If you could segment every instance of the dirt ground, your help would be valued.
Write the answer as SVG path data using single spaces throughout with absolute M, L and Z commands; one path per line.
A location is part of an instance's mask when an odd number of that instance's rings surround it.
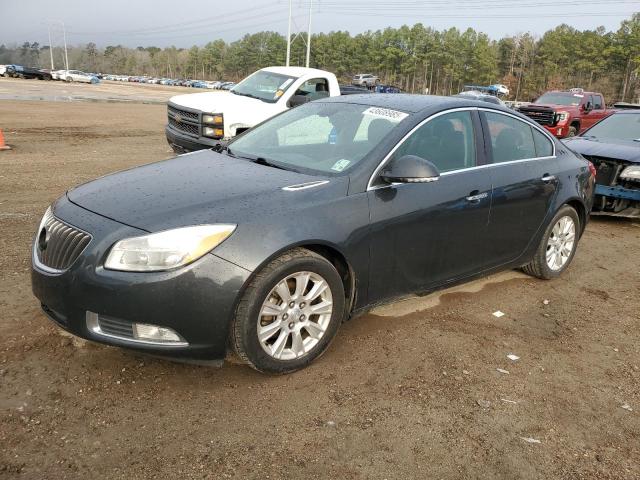
M 0 478 L 15 479 L 204 479 L 616 479 L 640 479 L 640 224 L 620 219 L 593 219 L 582 239 L 574 263 L 561 279 L 544 282 L 511 271 L 446 292 L 391 304 L 344 324 L 326 355 L 306 370 L 284 377 L 266 377 L 242 365 L 227 363 L 222 369 L 176 364 L 67 337 L 44 316 L 30 290 L 30 242 L 44 209 L 69 187 L 103 174 L 171 156 L 163 135 L 165 111 L 161 105 L 0 100 L 0 125 L 14 150 L 0 154 Z M 498 309 L 506 314 L 499 319 L 491 314 Z M 516 362 L 506 358 L 509 353 L 521 357 Z

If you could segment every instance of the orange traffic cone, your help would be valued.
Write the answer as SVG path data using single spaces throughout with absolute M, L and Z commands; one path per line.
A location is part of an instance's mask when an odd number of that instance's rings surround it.
M 6 144 L 2 130 L 0 128 L 0 151 L 4 150 L 8 150 L 12 148 Z

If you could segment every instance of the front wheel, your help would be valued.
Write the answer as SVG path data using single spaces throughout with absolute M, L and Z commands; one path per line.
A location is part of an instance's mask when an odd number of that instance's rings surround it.
M 296 248 L 276 259 L 260 271 L 248 286 L 238 306 L 231 330 L 231 341 L 235 351 L 241 359 L 258 371 L 279 374 L 289 373 L 305 367 L 321 355 L 334 337 L 345 315 L 345 292 L 341 277 L 335 267 L 325 258 L 306 249 Z
M 66 81 L 70 83 L 73 82 L 73 78 L 72 77 L 68 77 L 67 76 Z
M 578 242 L 580 229 L 580 219 L 575 209 L 565 204 L 557 213 L 547 228 L 533 259 L 530 263 L 523 267 L 523 271 L 528 274 L 543 279 L 550 279 L 558 277 L 570 264 L 575 254 Z
M 578 133 L 578 128 L 575 126 L 573 125 L 569 127 L 568 134 L 567 136 L 570 137 L 575 137 Z

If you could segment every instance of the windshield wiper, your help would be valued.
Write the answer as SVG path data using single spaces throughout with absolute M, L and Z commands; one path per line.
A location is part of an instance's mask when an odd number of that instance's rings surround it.
M 288 169 L 284 167 L 277 164 L 275 164 L 268 160 L 263 157 L 256 157 L 253 161 L 258 164 L 275 168 L 283 170 L 288 170 Z
M 251 98 L 262 100 L 264 100 L 264 99 L 258 96 L 248 93 L 243 93 L 232 90 L 230 90 L 231 92 L 232 93 L 237 95 L 244 96 Z

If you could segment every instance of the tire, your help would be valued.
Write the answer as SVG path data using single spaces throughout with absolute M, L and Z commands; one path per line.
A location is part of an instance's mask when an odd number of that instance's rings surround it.
M 544 234 L 533 258 L 531 262 L 522 268 L 524 272 L 532 276 L 542 279 L 551 279 L 559 277 L 568 267 L 571 263 L 575 254 L 579 240 L 581 230 L 580 219 L 575 209 L 565 204 L 556 214 L 548 226 Z M 557 234 L 558 230 L 556 228 L 564 218 L 570 219 L 573 223 L 573 231 L 571 236 L 571 232 L 567 233 L 562 230 L 560 237 Z M 570 252 L 566 255 L 556 252 L 554 257 L 554 244 L 564 252 L 569 248 L 567 243 L 557 243 L 556 238 L 561 238 L 566 235 L 564 242 L 572 238 L 572 242 L 570 248 Z M 554 258 L 556 259 L 555 269 L 550 266 Z M 548 261 L 548 254 L 552 257 Z
M 231 326 L 231 344 L 238 356 L 251 367 L 262 372 L 274 374 L 287 374 L 306 367 L 325 351 L 336 334 L 345 316 L 345 292 L 341 277 L 334 266 L 325 258 L 304 248 L 295 248 L 272 261 L 253 278 L 243 295 L 236 310 L 236 314 Z M 304 277 L 308 274 L 309 278 L 304 294 L 308 297 L 297 296 L 295 289 L 298 284 L 297 275 Z M 276 289 L 288 288 L 290 305 L 282 299 L 288 294 L 280 295 Z M 314 288 L 326 287 L 316 298 L 310 298 L 315 294 Z M 258 333 L 259 328 L 263 329 L 262 342 Z M 313 306 L 322 314 L 313 314 Z M 300 281 L 300 286 L 306 282 Z
M 69 83 L 73 82 L 73 78 L 71 77 L 66 77 L 66 82 L 70 82 Z
M 575 125 L 571 125 L 569 128 L 568 135 L 566 136 L 571 137 L 575 137 L 578 133 L 578 129 Z

